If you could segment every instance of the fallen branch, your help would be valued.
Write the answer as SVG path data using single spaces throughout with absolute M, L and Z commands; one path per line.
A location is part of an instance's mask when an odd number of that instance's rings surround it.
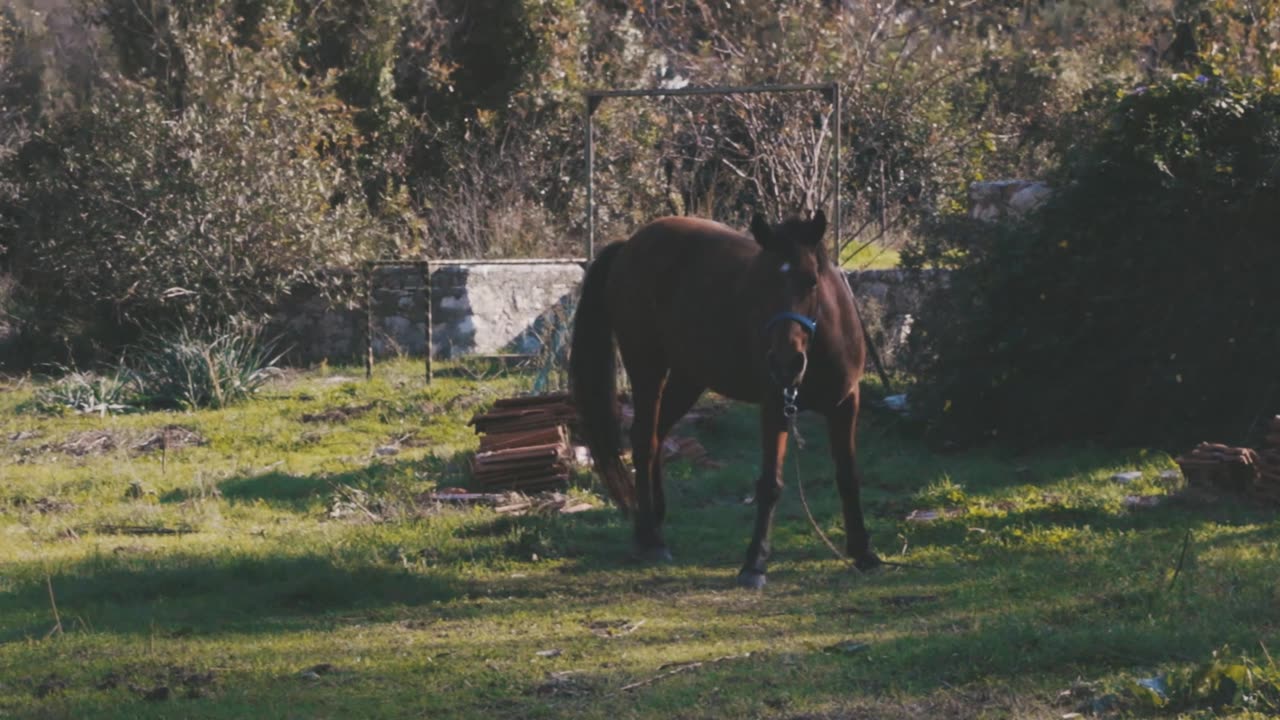
M 685 663 L 674 663 L 661 666 L 659 670 L 669 668 L 673 669 L 650 678 L 627 685 L 621 688 L 621 692 L 627 692 L 653 684 L 664 679 L 708 665 L 716 664 L 730 660 L 749 658 L 752 653 L 748 652 L 743 654 L 724 656 L 710 660 Z
M 183 534 L 184 530 L 164 527 L 160 527 L 129 525 L 102 525 L 97 528 L 98 532 L 104 534 L 147 535 L 179 535 Z

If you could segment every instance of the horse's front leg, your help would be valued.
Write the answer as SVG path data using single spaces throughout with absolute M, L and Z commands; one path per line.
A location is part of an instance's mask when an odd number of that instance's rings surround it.
M 859 409 L 859 393 L 856 387 L 854 392 L 828 414 L 827 420 L 830 443 L 836 470 L 836 479 L 841 498 L 846 537 L 846 552 L 860 570 L 866 570 L 882 565 L 881 561 L 872 549 L 860 500 L 860 488 L 861 480 L 856 461 L 856 428 Z
M 746 560 L 738 576 L 738 584 L 744 588 L 759 589 L 766 584 L 766 566 L 770 550 L 770 537 L 776 505 L 781 496 L 782 484 L 781 472 L 785 455 L 788 436 L 780 405 L 766 403 L 762 408 L 761 422 L 762 444 L 761 474 L 758 479 L 755 496 L 757 515 L 753 535 L 747 551 Z

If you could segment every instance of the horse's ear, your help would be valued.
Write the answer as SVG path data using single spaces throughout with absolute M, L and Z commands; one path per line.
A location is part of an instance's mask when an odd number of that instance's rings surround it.
M 819 244 L 827 228 L 827 221 L 824 213 L 821 209 L 817 209 L 814 213 L 809 223 L 808 241 L 815 246 Z
M 761 214 L 757 213 L 752 218 L 750 228 L 750 232 L 761 246 L 768 249 L 773 243 L 773 236 L 772 229 L 767 220 Z

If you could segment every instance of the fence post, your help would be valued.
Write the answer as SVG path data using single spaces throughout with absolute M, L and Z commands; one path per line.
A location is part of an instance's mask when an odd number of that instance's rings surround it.
M 365 360 L 366 380 L 372 380 L 374 358 L 373 343 L 374 314 L 373 303 L 373 285 L 374 265 L 366 262 L 364 275 L 365 287 L 365 308 L 366 312 L 365 323 Z
M 429 260 L 423 260 L 421 266 L 423 287 L 425 324 L 425 381 L 427 385 L 431 385 L 433 380 L 433 335 L 432 304 L 433 298 L 431 280 L 431 270 Z

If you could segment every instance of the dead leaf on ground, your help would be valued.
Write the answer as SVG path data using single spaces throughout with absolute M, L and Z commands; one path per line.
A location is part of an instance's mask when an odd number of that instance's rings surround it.
M 33 501 L 18 496 L 11 501 L 12 506 L 22 511 L 30 511 L 44 515 L 64 512 L 74 508 L 75 504 L 69 501 L 50 497 L 40 497 Z
M 914 510 L 904 519 L 908 522 L 914 522 L 921 523 L 956 517 L 963 514 L 964 510 L 955 508 L 948 508 L 939 510 Z
M 561 696 L 573 696 L 590 692 L 590 685 L 581 677 L 582 671 L 571 670 L 547 673 L 545 680 L 535 688 L 533 692 L 538 695 Z
M 620 637 L 633 633 L 647 622 L 643 619 L 633 621 L 625 619 L 617 619 L 613 620 L 596 620 L 584 622 L 585 627 L 598 637 L 609 639 Z
M 55 452 L 80 457 L 107 453 L 116 449 L 119 444 L 116 434 L 106 430 L 90 430 L 71 434 L 66 440 L 34 449 L 30 452 Z
M 871 646 L 867 643 L 851 640 L 846 640 L 823 648 L 824 652 L 848 655 L 858 654 L 869 650 Z
M 173 424 L 149 432 L 143 440 L 132 447 L 132 451 L 139 454 L 166 450 L 174 450 L 192 446 L 202 446 L 207 444 L 207 440 L 199 433 L 193 429 L 185 426 Z

